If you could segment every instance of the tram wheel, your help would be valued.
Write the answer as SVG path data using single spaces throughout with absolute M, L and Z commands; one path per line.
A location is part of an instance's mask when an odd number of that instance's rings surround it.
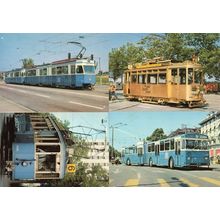
M 173 158 L 170 158 L 169 161 L 169 168 L 172 169 L 174 168 L 174 162 Z

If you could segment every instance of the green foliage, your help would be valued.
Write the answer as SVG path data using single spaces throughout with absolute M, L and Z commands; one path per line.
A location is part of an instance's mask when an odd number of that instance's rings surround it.
M 174 62 L 182 62 L 186 60 L 191 60 L 193 56 L 197 56 L 199 59 L 199 63 L 202 65 L 204 73 L 206 73 L 209 78 L 213 77 L 218 80 L 220 77 L 220 34 L 216 33 L 168 33 L 166 34 L 150 34 L 145 37 L 138 42 L 137 45 L 129 43 L 117 49 L 112 50 L 109 55 L 109 69 L 113 74 L 115 79 L 120 76 L 127 67 L 128 64 L 132 64 L 136 63 L 141 62 L 147 59 L 151 59 L 155 57 L 163 57 L 163 59 L 170 59 Z
M 109 160 L 113 159 L 112 158 L 112 157 L 117 158 L 117 157 L 121 157 L 121 152 L 120 152 L 114 148 L 113 149 L 110 145 L 109 150 Z
M 137 46 L 131 43 L 127 43 L 127 44 L 121 47 L 116 49 L 112 49 L 112 50 L 109 54 L 109 69 L 113 74 L 113 76 L 114 80 L 121 76 L 123 73 L 126 68 L 127 70 L 128 64 L 132 64 L 136 63 L 141 62 L 145 54 L 143 47 Z
M 57 181 L 53 181 L 51 182 L 51 186 L 71 187 L 104 187 L 108 186 L 109 178 L 108 172 L 99 165 L 92 166 L 90 169 L 87 164 L 79 163 L 77 165 L 76 172 L 74 173 L 67 173 L 64 178 L 64 179 Z
M 34 67 L 34 62 L 32 58 L 25 58 L 23 59 L 22 60 L 22 68 L 30 68 Z
M 151 141 L 157 141 L 158 140 L 167 138 L 167 136 L 164 132 L 162 128 L 158 128 L 154 130 L 154 132 L 150 135 L 152 136 L 148 136 L 146 139 L 146 140 Z

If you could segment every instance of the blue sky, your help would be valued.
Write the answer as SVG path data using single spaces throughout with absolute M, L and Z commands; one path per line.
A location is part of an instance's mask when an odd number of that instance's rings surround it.
M 84 113 L 75 112 L 65 113 L 61 112 L 59 113 L 53 113 L 55 116 L 63 121 L 66 120 L 70 122 L 70 126 L 68 127 L 74 127 L 76 128 L 72 128 L 71 131 L 75 132 L 91 134 L 93 136 L 81 136 L 89 140 L 90 140 L 94 141 L 100 139 L 104 140 L 105 136 L 104 133 L 98 134 L 94 131 L 91 131 L 90 129 L 75 127 L 76 126 L 84 126 L 93 128 L 101 130 L 105 130 L 105 126 L 108 127 L 108 112 L 92 113 L 82 112 Z M 104 119 L 104 126 L 102 124 L 102 119 Z
M 125 146 L 129 146 L 135 144 L 141 137 L 141 139 L 151 135 L 153 131 L 157 128 L 163 128 L 164 132 L 168 134 L 172 131 L 176 130 L 177 128 L 181 128 L 183 124 L 191 128 L 199 126 L 199 123 L 209 114 L 206 112 L 121 112 L 123 113 L 117 112 L 110 112 L 109 115 L 109 122 L 110 126 L 119 123 L 128 124 L 115 129 L 114 136 L 114 148 L 120 149 Z M 110 145 L 112 140 L 111 128 L 110 131 Z
M 106 34 L 99 33 L 95 34 L 78 33 L 53 33 L 49 34 L 39 33 L 30 33 L 32 34 L 24 33 L 9 33 L 11 34 L 4 33 L 0 33 L 0 71 L 4 71 L 20 67 L 21 65 L 21 59 L 28 58 L 34 59 L 35 64 L 40 64 L 66 58 L 68 52 L 72 52 L 73 55 L 75 55 L 79 52 L 80 48 L 71 44 L 67 44 L 68 41 L 75 41 L 79 42 L 87 48 L 85 56 L 89 56 L 94 53 L 95 60 L 98 61 L 100 56 L 101 66 L 101 70 L 106 71 L 108 70 L 108 54 L 112 48 L 116 48 L 121 46 L 128 42 L 136 42 L 138 41 L 147 34 L 135 33 L 124 33 L 120 34 L 116 33 L 104 33 Z

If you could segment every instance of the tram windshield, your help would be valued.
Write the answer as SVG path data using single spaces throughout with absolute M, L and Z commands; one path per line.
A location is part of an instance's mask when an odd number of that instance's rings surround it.
M 207 150 L 208 144 L 209 143 L 205 140 L 184 140 L 183 143 L 183 147 L 184 145 L 186 149 L 196 149 L 203 150 Z
M 84 68 L 84 72 L 86 73 L 90 73 L 88 74 L 92 73 L 95 73 L 95 67 L 93 66 L 85 65 Z

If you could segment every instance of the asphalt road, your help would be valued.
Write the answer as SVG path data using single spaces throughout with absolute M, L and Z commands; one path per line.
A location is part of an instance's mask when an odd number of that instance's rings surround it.
M 6 84 L 0 81 L 0 112 L 102 112 L 108 111 L 108 86 L 96 86 L 94 90 L 77 90 L 69 89 L 53 88 L 32 86 L 16 85 L 10 84 Z
M 215 187 L 220 186 L 220 166 L 218 167 L 215 166 L 213 169 L 206 169 L 208 168 L 200 169 L 176 169 L 170 170 L 172 169 L 158 167 L 138 166 L 114 165 L 110 165 L 110 170 L 109 174 L 110 180 L 110 186 L 118 186 L 123 187 L 134 186 L 157 187 Z
M 220 111 L 220 94 L 208 94 L 204 95 L 204 99 L 205 98 L 208 105 L 204 107 L 200 108 L 194 108 L 190 109 L 186 107 L 179 107 L 164 105 L 151 104 L 138 102 L 139 101 L 130 101 L 126 100 L 124 96 L 122 95 L 122 91 L 117 91 L 117 94 L 118 100 L 110 101 L 109 106 L 109 110 L 112 111 L 135 111 L 139 112 L 148 111 L 210 111 Z

